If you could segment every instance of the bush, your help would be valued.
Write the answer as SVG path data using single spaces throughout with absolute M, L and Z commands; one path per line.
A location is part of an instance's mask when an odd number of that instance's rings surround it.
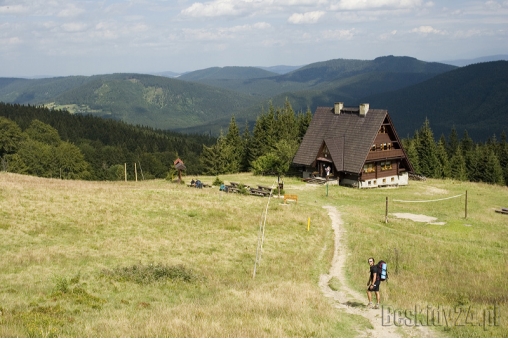
M 225 183 L 223 182 L 225 181 L 220 180 L 218 176 L 217 176 L 212 184 L 214 186 L 219 186 Z

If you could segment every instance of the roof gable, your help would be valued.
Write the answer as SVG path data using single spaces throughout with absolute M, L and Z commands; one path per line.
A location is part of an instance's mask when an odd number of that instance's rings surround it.
M 388 113 L 386 110 L 369 109 L 366 115 L 363 116 L 358 114 L 358 108 L 345 108 L 341 110 L 341 114 L 334 114 L 333 108 L 329 107 L 318 107 L 296 154 L 293 161 L 294 163 L 309 166 L 314 162 L 317 154 L 323 142 L 325 142 L 329 150 L 337 170 L 354 173 L 360 173 L 375 138 L 384 120 Z

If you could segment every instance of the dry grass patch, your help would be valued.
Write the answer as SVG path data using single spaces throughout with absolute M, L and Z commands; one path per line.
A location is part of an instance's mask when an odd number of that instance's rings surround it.
M 301 202 L 297 205 L 280 206 L 275 198 L 269 206 L 263 256 L 254 281 L 252 275 L 261 218 L 268 198 L 223 193 L 216 189 L 196 189 L 161 181 L 127 182 L 88 182 L 55 180 L 0 173 L 0 208 L 3 218 L 0 233 L 4 242 L 1 248 L 0 307 L 4 310 L 0 320 L 2 336 L 135 337 L 158 336 L 199 337 L 352 336 L 363 326 L 354 319 L 330 307 L 318 289 L 317 277 L 327 269 L 331 255 L 331 232 L 329 219 L 319 206 Z M 275 179 L 241 174 L 221 179 L 250 184 L 271 185 Z M 305 230 L 308 216 L 312 218 L 311 231 Z M 300 182 L 289 179 L 285 183 L 297 186 Z M 214 178 L 199 178 L 210 184 Z

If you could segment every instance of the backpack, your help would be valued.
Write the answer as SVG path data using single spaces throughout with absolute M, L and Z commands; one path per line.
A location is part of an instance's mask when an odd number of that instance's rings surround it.
M 387 267 L 387 263 L 384 261 L 382 260 L 378 262 L 377 266 L 379 279 L 380 281 L 384 281 L 388 279 Z

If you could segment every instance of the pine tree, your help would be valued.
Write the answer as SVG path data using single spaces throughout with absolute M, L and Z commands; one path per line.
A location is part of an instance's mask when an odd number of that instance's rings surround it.
M 451 132 L 449 136 L 449 140 L 447 144 L 447 152 L 450 158 L 456 153 L 456 149 L 457 149 L 460 143 L 457 132 L 455 128 L 455 126 L 453 126 L 451 130 Z
M 450 161 L 450 177 L 456 180 L 464 181 L 468 180 L 468 178 L 466 164 L 460 145 L 458 145 Z
M 298 141 L 301 142 L 309 126 L 312 119 L 312 113 L 308 107 L 307 110 L 305 114 L 299 114 L 298 117 L 298 129 L 299 127 Z
M 252 138 L 249 129 L 249 125 L 247 121 L 246 120 L 244 131 L 242 135 L 242 141 L 244 146 L 241 159 L 240 167 L 240 171 L 243 172 L 248 172 L 250 167 L 249 160 L 249 149 L 251 144 L 251 140 Z
M 505 182 L 505 185 L 508 185 L 508 144 L 506 134 L 504 131 L 501 136 L 501 140 L 499 146 L 499 152 L 498 156 L 501 167 L 503 170 L 503 174 Z
M 482 146 L 480 152 L 481 156 L 479 160 L 479 180 L 477 181 L 481 181 L 489 183 L 494 184 L 504 185 L 503 169 L 501 167 L 499 160 L 495 154 L 493 149 L 487 144 Z
M 478 144 L 477 146 L 472 146 L 470 150 L 466 152 L 464 157 L 465 159 L 468 179 L 469 181 L 476 182 L 482 181 L 479 161 L 481 157 L 481 152 Z M 464 154 L 464 150 L 463 151 Z
M 473 141 L 469 136 L 467 130 L 464 130 L 464 133 L 460 143 L 464 157 L 467 153 L 474 150 L 475 145 Z
M 439 160 L 437 156 L 436 144 L 433 135 L 432 131 L 430 127 L 430 123 L 428 119 L 426 119 L 423 125 L 418 132 L 419 144 L 415 146 L 418 153 L 419 167 L 421 172 L 424 176 L 431 177 L 438 177 L 440 172 L 439 167 Z
M 232 115 L 229 126 L 228 131 L 225 137 L 225 142 L 231 151 L 232 162 L 231 162 L 229 170 L 230 172 L 235 173 L 240 172 L 240 168 L 244 152 L 244 144 L 234 117 Z
M 418 151 L 417 153 L 418 138 L 416 132 L 415 134 L 415 138 L 411 139 L 403 139 L 402 142 L 405 150 L 406 150 L 408 158 L 412 166 L 414 171 L 419 174 L 421 173 L 419 164 Z
M 444 135 L 440 138 L 440 139 L 438 143 L 436 151 L 437 157 L 439 160 L 439 178 L 446 178 L 450 177 L 450 173 L 451 171 L 449 158 L 448 154 L 446 150 L 446 141 Z

